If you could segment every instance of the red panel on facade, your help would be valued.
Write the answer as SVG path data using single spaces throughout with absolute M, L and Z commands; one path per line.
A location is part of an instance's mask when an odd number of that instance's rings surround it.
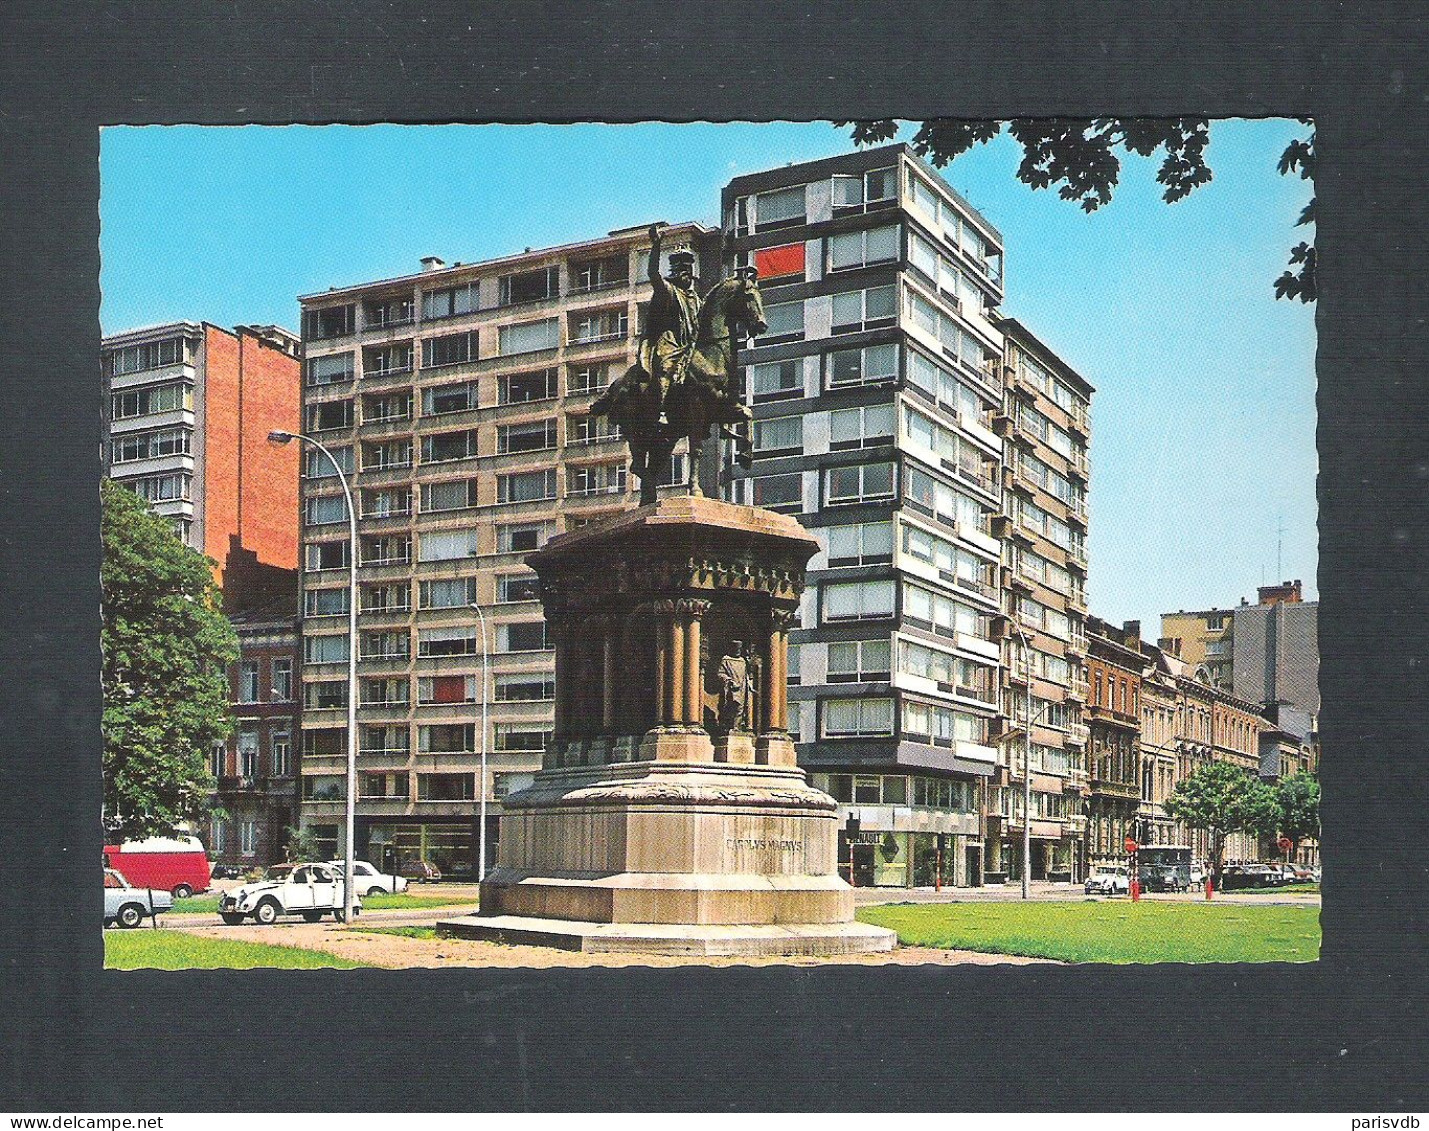
M 435 676 L 433 680 L 433 701 L 437 703 L 463 703 L 466 697 L 465 690 L 466 681 L 464 676 Z
M 754 254 L 755 265 L 761 279 L 793 275 L 803 275 L 805 271 L 805 244 L 800 242 L 792 244 L 758 250 Z

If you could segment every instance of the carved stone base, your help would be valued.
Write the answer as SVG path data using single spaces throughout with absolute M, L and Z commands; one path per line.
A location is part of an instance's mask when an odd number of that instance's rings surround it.
M 659 727 L 648 732 L 641 743 L 638 754 L 640 761 L 652 761 L 686 763 L 708 763 L 714 758 L 712 742 L 707 732 L 698 727 Z
M 751 765 L 644 762 L 543 771 L 531 787 L 507 798 L 501 822 L 501 863 L 482 884 L 480 917 L 513 916 L 585 923 L 788 926 L 848 923 L 853 917 L 853 892 L 835 871 L 836 813 L 831 797 L 807 785 L 799 769 Z
M 713 754 L 715 762 L 742 765 L 754 765 L 756 760 L 754 735 L 746 733 L 734 732 L 716 737 L 713 743 Z

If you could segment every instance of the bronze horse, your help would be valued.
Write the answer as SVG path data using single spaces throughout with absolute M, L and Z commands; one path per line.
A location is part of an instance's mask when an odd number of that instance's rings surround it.
M 655 503 L 658 478 L 668 465 L 676 442 L 683 436 L 689 445 L 689 472 L 686 486 L 690 494 L 702 494 L 697 475 L 700 456 L 711 427 L 721 426 L 721 434 L 735 440 L 740 466 L 749 467 L 753 461 L 749 410 L 739 402 L 734 382 L 737 343 L 749 334 L 757 336 L 767 330 L 762 298 L 753 269 L 744 269 L 714 286 L 702 301 L 695 343 L 662 397 L 652 381 L 647 362 L 648 344 L 641 343 L 641 360 L 627 369 L 591 407 L 591 415 L 604 416 L 619 427 L 631 450 L 631 472 L 641 480 L 641 506 Z

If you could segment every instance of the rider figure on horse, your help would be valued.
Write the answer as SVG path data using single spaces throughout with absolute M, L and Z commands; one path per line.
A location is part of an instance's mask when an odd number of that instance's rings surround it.
M 695 287 L 694 254 L 687 249 L 677 250 L 670 255 L 670 274 L 667 279 L 660 274 L 661 236 L 659 226 L 650 227 L 651 248 L 649 256 L 648 276 L 653 289 L 641 351 L 641 362 L 652 381 L 660 413 L 659 422 L 665 423 L 665 400 L 669 390 L 683 379 L 694 349 L 698 330 L 701 299 Z

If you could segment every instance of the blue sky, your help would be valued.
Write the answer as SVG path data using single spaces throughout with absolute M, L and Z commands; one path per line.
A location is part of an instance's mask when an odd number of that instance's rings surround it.
M 1308 182 L 1279 176 L 1274 164 L 1298 123 L 1233 120 L 1213 123 L 1207 154 L 1215 179 L 1175 206 L 1160 201 L 1154 159 L 1128 158 L 1113 202 L 1093 214 L 1015 180 L 1019 150 L 1006 136 L 959 157 L 943 174 L 1005 236 L 1007 291 L 1003 311 L 1020 319 L 1094 385 L 1089 594 L 1092 612 L 1114 622 L 1140 618 L 1146 639 L 1157 637 L 1161 611 L 1233 606 L 1276 578 L 1277 525 L 1284 525 L 1281 576 L 1304 579 L 1307 599 L 1316 595 L 1314 307 L 1273 299 L 1272 283 L 1305 230 L 1291 227 L 1311 192 Z M 102 325 L 105 334 L 173 319 L 298 326 L 297 295 L 414 272 L 425 254 L 466 262 L 582 239 L 653 220 L 717 222 L 719 190 L 734 175 L 850 151 L 849 134 L 826 123 L 650 124 L 613 126 L 114 127 L 101 137 Z

